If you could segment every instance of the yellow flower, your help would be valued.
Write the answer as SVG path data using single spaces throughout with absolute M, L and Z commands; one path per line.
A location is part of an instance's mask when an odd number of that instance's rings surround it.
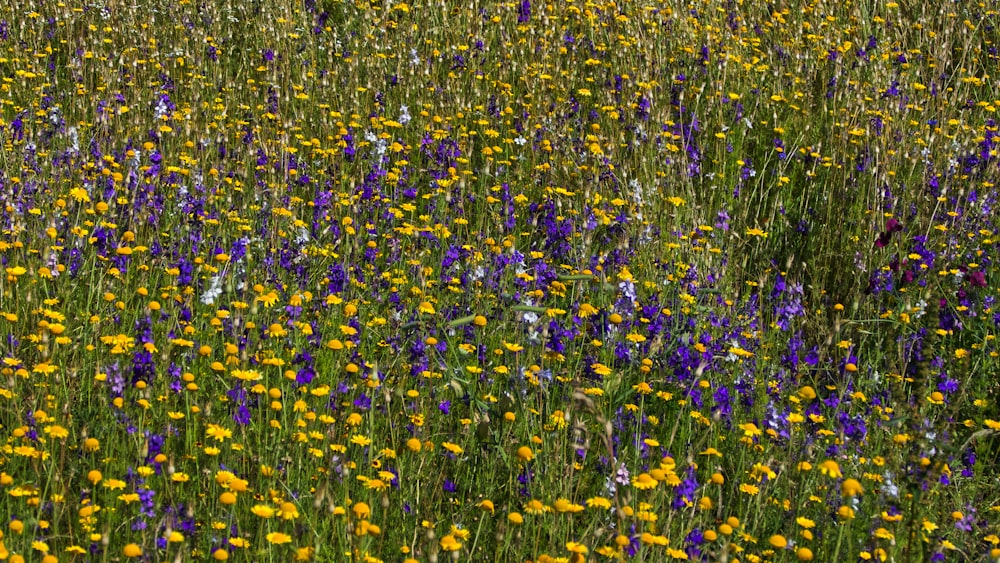
M 366 436 L 360 435 L 355 435 L 350 439 L 350 443 L 362 446 L 367 446 L 372 443 L 371 439 L 367 438 Z
M 819 464 L 820 472 L 824 475 L 826 475 L 832 478 L 839 478 L 843 476 L 838 464 L 832 460 L 827 460 Z
M 52 437 L 58 439 L 64 439 L 69 435 L 69 431 L 65 428 L 61 426 L 57 425 L 53 425 L 45 427 L 44 432 L 48 434 Z
M 566 543 L 566 549 L 571 552 L 580 554 L 585 555 L 589 552 L 588 548 L 583 544 L 576 542 L 570 541 Z
M 289 535 L 283 533 L 277 532 L 273 532 L 266 535 L 266 539 L 269 543 L 278 545 L 283 544 L 290 543 L 292 539 Z
M 105 487 L 111 490 L 124 489 L 126 482 L 116 479 L 110 479 L 104 482 Z
M 226 428 L 216 424 L 209 424 L 206 430 L 206 437 L 213 438 L 217 441 L 221 442 L 228 438 L 232 438 L 232 431 Z
M 142 549 L 137 544 L 133 543 L 129 543 L 124 547 L 122 552 L 125 557 L 132 558 L 136 558 L 142 556 Z
M 371 512 L 368 504 L 364 502 L 359 502 L 353 505 L 352 510 L 356 518 L 361 519 L 366 519 L 369 517 Z
M 87 192 L 84 188 L 79 187 L 75 187 L 70 190 L 69 194 L 71 198 L 80 203 L 89 203 L 91 199 Z
M 520 446 L 516 451 L 516 455 L 520 461 L 525 462 L 530 462 L 534 457 L 533 451 L 527 446 Z
M 852 478 L 844 480 L 841 486 L 842 495 L 846 497 L 854 497 L 865 492 L 860 482 Z
M 483 510 L 493 514 L 495 508 L 493 502 L 487 499 L 482 501 L 476 505 Z
M 513 512 L 508 514 L 508 520 L 511 524 L 516 525 L 521 525 L 523 522 L 523 518 L 521 514 L 517 512 Z
M 607 510 L 611 508 L 611 504 L 610 500 L 602 497 L 592 497 L 586 501 L 586 505 L 591 508 L 599 508 Z
M 532 499 L 526 504 L 524 509 L 526 513 L 533 515 L 542 514 L 550 509 L 537 499 Z
M 590 366 L 597 375 L 604 377 L 611 375 L 611 369 L 603 364 L 601 363 L 595 363 Z
M 744 431 L 744 436 L 749 437 L 753 437 L 760 436 L 762 432 L 755 424 L 751 422 L 751 423 L 740 424 L 739 428 Z
M 282 519 L 289 520 L 297 519 L 300 515 L 295 504 L 290 502 L 284 502 L 279 507 L 278 511 Z
M 579 504 L 573 503 L 569 500 L 565 498 L 558 498 L 553 504 L 553 509 L 557 512 L 563 513 L 566 512 L 574 513 L 583 511 L 584 507 Z
M 784 549 L 788 544 L 788 543 L 785 537 L 779 534 L 777 535 L 772 535 L 769 539 L 769 544 L 776 549 Z
M 885 528 L 879 527 L 874 533 L 875 538 L 891 540 L 894 539 L 894 535 L 890 531 Z
M 440 543 L 441 548 L 446 551 L 456 551 L 462 548 L 462 543 L 458 541 L 454 535 L 448 534 L 441 538 Z
M 632 480 L 632 486 L 641 490 L 647 490 L 655 488 L 659 483 L 652 476 L 647 473 L 643 473 Z
M 251 512 L 259 517 L 264 518 L 270 518 L 275 514 L 276 510 L 272 507 L 265 505 L 258 504 L 251 508 Z
M 44 375 L 48 375 L 59 370 L 58 366 L 52 364 L 48 362 L 43 362 L 36 365 L 33 369 L 33 373 L 40 373 Z

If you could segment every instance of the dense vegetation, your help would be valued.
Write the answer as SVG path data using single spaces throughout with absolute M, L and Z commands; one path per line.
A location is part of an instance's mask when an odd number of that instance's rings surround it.
M 997 309 L 998 59 L 996 2 L 628 2 L 455 2 L 108 0 L 107 4 L 26 0 L 0 6 L 0 355 L 0 561 L 222 560 L 556 561 L 688 559 L 710 561 L 993 561 L 1000 558 L 1000 510 Z

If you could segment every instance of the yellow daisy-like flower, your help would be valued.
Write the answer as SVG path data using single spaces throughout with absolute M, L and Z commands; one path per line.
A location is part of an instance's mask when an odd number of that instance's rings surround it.
M 632 486 L 641 490 L 647 490 L 655 488 L 660 483 L 647 473 L 643 473 L 632 480 Z
M 669 556 L 674 559 L 688 560 L 688 555 L 684 551 L 679 549 L 669 548 L 667 551 Z
M 352 511 L 356 518 L 361 519 L 367 519 L 371 513 L 370 508 L 368 504 L 364 502 L 358 502 L 352 506 Z
M 251 508 L 251 512 L 259 517 L 264 518 L 268 518 L 272 517 L 275 513 L 276 509 L 267 505 L 258 504 Z
M 273 532 L 266 535 L 266 539 L 269 543 L 277 545 L 283 544 L 290 543 L 292 539 L 290 535 L 278 532 Z
M 456 444 L 448 442 L 442 443 L 442 447 L 454 454 L 457 455 L 464 453 L 464 449 L 460 446 Z
M 599 508 L 607 510 L 611 508 L 611 500 L 601 497 L 592 497 L 586 501 L 586 505 L 591 508 Z
M 826 460 L 819 464 L 819 469 L 822 474 L 834 478 L 839 478 L 843 476 L 838 464 L 833 460 Z
M 350 440 L 351 443 L 361 446 L 367 446 L 372 443 L 371 439 L 367 438 L 366 436 L 360 435 L 354 435 Z
M 45 427 L 44 432 L 52 437 L 52 438 L 61 439 L 68 437 L 69 431 L 65 428 L 59 425 L 53 425 Z
M 565 498 L 559 498 L 554 502 L 552 507 L 556 512 L 565 513 L 565 512 L 574 513 L 580 512 L 584 510 L 583 505 L 571 502 L 571 501 Z
M 462 548 L 463 544 L 457 540 L 455 536 L 451 534 L 448 534 L 441 538 L 440 543 L 441 548 L 446 551 L 456 551 Z
M 841 490 L 844 497 L 854 497 L 863 493 L 864 491 L 863 487 L 859 481 L 853 478 L 845 479 L 841 486 Z
M 284 502 L 279 507 L 278 511 L 282 519 L 289 520 L 297 519 L 300 515 L 295 504 L 290 502 Z
M 583 544 L 576 542 L 570 541 L 566 543 L 566 549 L 571 552 L 580 554 L 585 555 L 589 552 L 588 548 Z
M 611 375 L 611 369 L 607 366 L 601 363 L 595 363 L 590 366 L 597 375 L 604 377 Z
M 105 487 L 111 490 L 124 489 L 126 484 L 124 481 L 116 479 L 109 479 L 104 482 L 104 487 Z
M 525 506 L 524 511 L 529 514 L 533 515 L 537 515 L 542 514 L 549 510 L 549 507 L 545 506 L 542 502 L 536 499 L 531 499 Z
M 760 436 L 762 432 L 755 424 L 751 422 L 751 423 L 740 424 L 739 428 L 744 431 L 744 436 L 749 437 L 753 437 Z
M 70 190 L 70 197 L 76 201 L 82 203 L 87 203 L 91 201 L 90 197 L 85 189 L 80 187 L 75 187 Z
M 226 428 L 216 424 L 209 424 L 206 430 L 207 437 L 215 439 L 217 441 L 221 442 L 228 438 L 232 438 L 232 431 Z
M 879 527 L 874 533 L 875 538 L 890 540 L 894 539 L 894 535 L 890 531 L 885 528 Z

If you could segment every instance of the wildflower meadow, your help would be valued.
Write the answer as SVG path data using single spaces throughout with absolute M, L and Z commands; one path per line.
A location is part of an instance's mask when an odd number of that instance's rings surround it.
M 1000 190 L 998 1 L 488 0 L 13 0 L 0 10 L 0 561 L 196 561 L 576 562 L 589 561 L 1000 561 L 1000 321 L 998 249 Z

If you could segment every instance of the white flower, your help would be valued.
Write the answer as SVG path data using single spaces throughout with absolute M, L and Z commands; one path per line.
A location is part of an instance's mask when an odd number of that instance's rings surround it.
M 212 278 L 209 289 L 203 293 L 200 299 L 200 303 L 207 305 L 213 305 L 222 292 L 222 282 L 221 275 L 217 275 Z

